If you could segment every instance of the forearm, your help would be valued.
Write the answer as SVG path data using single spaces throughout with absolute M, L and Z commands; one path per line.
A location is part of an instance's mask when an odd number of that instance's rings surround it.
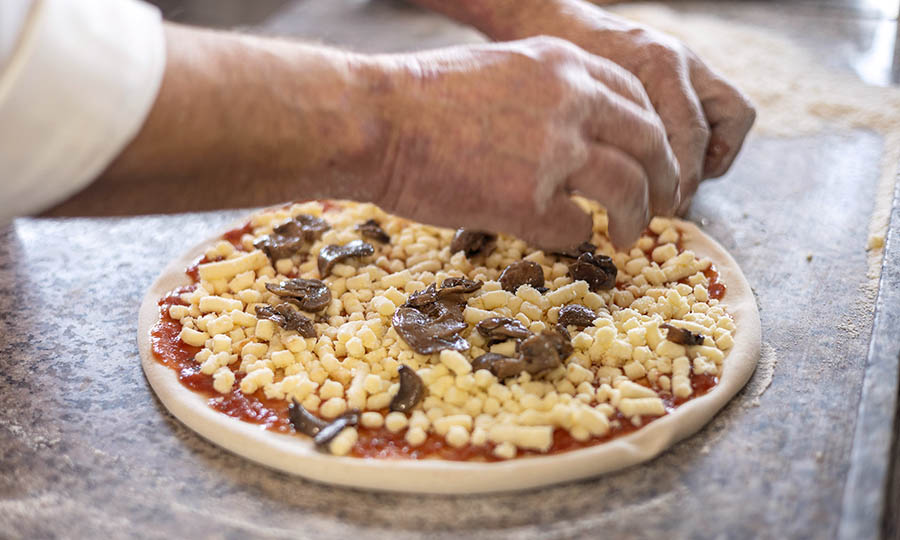
M 225 206 L 253 206 L 306 197 L 372 197 L 378 188 L 367 183 L 379 166 L 382 127 L 374 101 L 379 97 L 359 70 L 366 57 L 319 46 L 169 25 L 166 29 L 167 63 L 164 79 L 155 103 L 138 135 L 89 189 L 54 210 L 55 214 L 129 213 L 209 209 Z M 119 208 L 109 208 L 109 198 L 123 201 Z

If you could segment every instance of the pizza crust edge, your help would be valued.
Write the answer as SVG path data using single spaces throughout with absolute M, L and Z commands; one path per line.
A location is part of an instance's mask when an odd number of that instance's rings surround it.
M 715 416 L 746 383 L 755 369 L 759 356 L 761 340 L 760 322 L 754 294 L 736 262 L 723 247 L 692 223 L 673 219 L 682 236 L 684 248 L 713 261 L 727 290 L 721 303 L 734 318 L 737 329 L 734 346 L 728 353 L 720 382 L 708 393 L 684 403 L 673 412 L 632 433 L 595 446 L 546 456 L 524 457 L 494 463 L 449 461 L 436 459 L 412 460 L 339 457 L 317 451 L 310 440 L 266 430 L 257 425 L 226 416 L 208 406 L 204 397 L 184 387 L 173 370 L 159 363 L 151 353 L 149 333 L 159 316 L 158 302 L 168 291 L 191 282 L 183 271 L 225 232 L 246 222 L 247 217 L 196 245 L 166 267 L 145 294 L 139 311 L 138 344 L 143 370 L 155 393 L 167 410 L 185 425 L 208 440 L 234 453 L 266 466 L 323 483 L 376 490 L 438 494 L 498 492 L 533 488 L 593 477 L 652 459 L 677 442 L 695 433 Z

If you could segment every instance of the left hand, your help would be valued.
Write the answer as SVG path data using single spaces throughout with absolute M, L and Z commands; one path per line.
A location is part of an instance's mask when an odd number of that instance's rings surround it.
M 494 39 L 514 39 L 541 34 L 561 37 L 596 55 L 612 60 L 637 76 L 644 85 L 652 103 L 666 128 L 668 139 L 680 166 L 681 203 L 678 214 L 686 212 L 700 181 L 722 175 L 728 170 L 754 121 L 756 113 L 748 98 L 730 83 L 707 67 L 696 55 L 676 39 L 647 27 L 618 18 L 599 8 L 581 0 L 527 0 L 517 4 L 516 16 L 486 24 L 474 23 Z

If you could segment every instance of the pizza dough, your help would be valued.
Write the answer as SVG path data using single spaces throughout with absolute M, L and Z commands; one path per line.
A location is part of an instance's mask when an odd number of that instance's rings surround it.
M 720 305 L 725 306 L 737 325 L 734 345 L 727 355 L 719 382 L 707 393 L 683 403 L 672 412 L 649 423 L 634 432 L 591 447 L 545 456 L 526 456 L 498 462 L 451 461 L 436 459 L 382 459 L 334 456 L 317 450 L 308 438 L 275 432 L 228 416 L 209 407 L 205 396 L 192 392 L 180 383 L 175 371 L 156 360 L 151 351 L 150 330 L 159 318 L 158 300 L 171 290 L 191 283 L 184 270 L 221 237 L 220 233 L 201 243 L 167 266 L 147 292 L 139 313 L 138 342 L 144 371 L 157 396 L 172 414 L 191 429 L 223 448 L 264 465 L 324 483 L 379 490 L 430 493 L 477 493 L 524 489 L 586 478 L 633 465 L 653 458 L 678 441 L 696 432 L 742 388 L 754 371 L 758 359 L 761 338 L 759 318 L 753 293 L 736 262 L 721 246 L 689 222 L 673 220 L 681 233 L 683 247 L 712 260 L 728 290 Z

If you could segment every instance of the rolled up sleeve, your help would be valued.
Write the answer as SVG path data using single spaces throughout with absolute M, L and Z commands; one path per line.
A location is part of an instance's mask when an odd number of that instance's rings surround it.
M 156 8 L 136 0 L 32 0 L 20 19 L 16 40 L 7 40 L 6 59 L 0 54 L 0 222 L 17 215 L 35 213 L 65 199 L 88 184 L 104 170 L 138 132 L 153 104 L 162 80 L 165 64 L 165 42 L 161 16 Z M 26 0 L 1 0 L 22 5 Z M 6 36 L 17 29 L 4 27 Z

